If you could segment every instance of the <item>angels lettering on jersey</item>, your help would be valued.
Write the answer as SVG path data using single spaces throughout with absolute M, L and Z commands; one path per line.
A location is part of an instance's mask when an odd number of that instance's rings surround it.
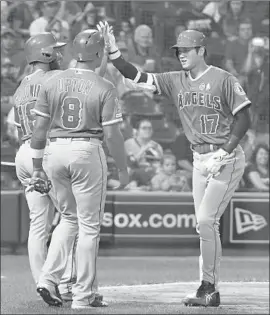
M 223 70 L 213 66 L 209 66 L 201 75 L 194 79 L 191 76 L 189 72 L 182 71 L 157 74 L 153 75 L 157 88 L 158 92 L 173 98 L 174 103 L 177 107 L 180 118 L 187 137 L 191 144 L 211 143 L 212 144 L 223 144 L 229 137 L 232 124 L 234 120 L 233 116 L 242 108 L 250 103 L 243 89 L 235 77 Z

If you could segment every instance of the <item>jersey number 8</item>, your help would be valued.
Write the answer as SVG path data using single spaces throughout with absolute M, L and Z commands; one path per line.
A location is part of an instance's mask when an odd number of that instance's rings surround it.
M 75 129 L 79 127 L 82 117 L 82 104 L 79 98 L 75 97 L 65 97 L 62 104 L 62 117 L 61 115 L 62 121 L 62 125 L 67 129 Z

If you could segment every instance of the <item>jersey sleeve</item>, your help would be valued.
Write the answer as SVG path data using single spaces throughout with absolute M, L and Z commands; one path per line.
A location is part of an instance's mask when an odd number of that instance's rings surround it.
M 157 94 L 160 95 L 164 95 L 168 97 L 171 97 L 172 87 L 172 80 L 171 73 L 169 72 L 165 73 L 161 73 L 153 74 L 153 79 L 157 89 Z
M 36 115 L 48 118 L 50 118 L 50 114 L 48 101 L 47 98 L 47 90 L 45 85 L 43 85 L 40 91 L 35 107 L 33 110 L 33 111 Z
M 240 110 L 251 103 L 246 94 L 244 90 L 238 81 L 234 76 L 230 75 L 225 79 L 224 84 L 224 88 L 225 98 L 230 109 L 233 115 L 234 115 Z
M 111 125 L 117 123 L 122 122 L 122 114 L 120 106 L 117 95 L 116 89 L 114 88 L 109 90 L 108 91 L 105 95 L 103 101 L 103 107 L 101 115 L 101 120 L 102 126 Z
M 21 128 L 21 127 L 18 111 L 17 109 L 14 105 L 13 109 L 14 113 L 14 119 L 13 123 L 16 127 Z

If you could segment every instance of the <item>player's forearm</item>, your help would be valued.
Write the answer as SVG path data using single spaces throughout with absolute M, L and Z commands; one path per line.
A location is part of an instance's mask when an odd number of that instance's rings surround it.
M 118 131 L 120 132 L 115 132 L 108 136 L 108 134 L 105 138 L 106 143 L 110 153 L 115 162 L 118 169 L 119 170 L 126 170 L 127 168 L 127 158 L 124 145 L 124 139 L 120 130 Z
M 107 66 L 108 57 L 108 53 L 104 52 L 104 55 L 102 59 L 99 71 L 99 75 L 102 77 L 104 77 L 104 76 L 106 72 Z
M 38 170 L 42 169 L 42 165 L 44 152 L 46 146 L 47 138 L 47 134 L 49 127 L 49 120 L 50 119 L 39 116 L 37 116 L 37 117 L 31 140 L 31 144 L 30 145 L 31 149 L 31 153 L 33 164 L 33 170 Z
M 115 59 L 112 59 L 112 55 L 110 53 L 110 58 L 113 64 L 119 71 L 124 77 L 132 80 L 136 83 L 147 83 L 147 82 L 149 75 L 146 73 L 138 71 L 136 67 L 130 63 L 125 60 L 121 55 Z
M 248 110 L 249 106 L 247 106 L 241 110 L 235 115 L 235 119 L 231 133 L 231 135 L 229 139 L 222 147 L 226 152 L 230 153 L 236 148 L 240 141 L 248 130 L 250 126 L 250 118 Z

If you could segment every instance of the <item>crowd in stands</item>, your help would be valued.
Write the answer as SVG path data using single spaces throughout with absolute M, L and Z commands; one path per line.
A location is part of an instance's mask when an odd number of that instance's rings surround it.
M 242 140 L 242 145 L 246 154 L 246 171 L 238 190 L 269 191 L 269 1 L 91 1 L 21 1 L 1 1 L 1 161 L 13 161 L 18 145 L 16 137 L 16 130 L 13 125 L 12 96 L 23 77 L 31 72 L 31 67 L 27 65 L 23 49 L 25 41 L 31 36 L 46 31 L 52 32 L 58 40 L 69 42 L 63 52 L 64 59 L 62 64 L 63 70 L 74 65 L 71 46 L 75 36 L 79 31 L 90 28 L 95 28 L 98 21 L 107 20 L 114 28 L 118 46 L 124 57 L 142 71 L 151 72 L 181 71 L 181 65 L 170 50 L 180 32 L 187 29 L 196 29 L 202 31 L 207 37 L 207 62 L 228 71 L 238 78 L 252 103 L 250 111 L 252 122 L 251 128 Z M 121 104 L 124 118 L 121 128 L 124 138 L 130 173 L 130 182 L 125 190 L 162 191 L 192 191 L 192 152 L 183 131 L 176 109 L 169 99 L 133 89 L 109 61 L 105 77 L 116 85 Z M 19 186 L 9 170 L 1 169 L 1 189 L 17 189 Z M 119 183 L 113 159 L 108 155 L 108 189 L 116 189 Z

